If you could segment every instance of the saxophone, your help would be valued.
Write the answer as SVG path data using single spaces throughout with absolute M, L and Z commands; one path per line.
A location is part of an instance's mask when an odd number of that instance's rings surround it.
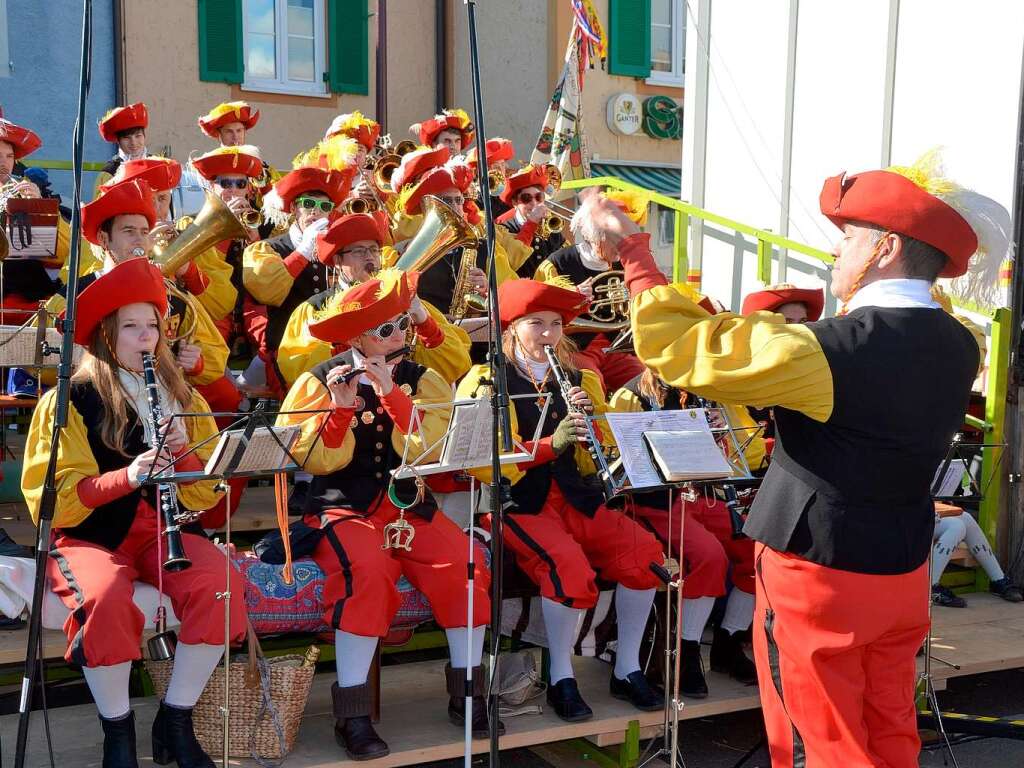
M 179 572 L 192 566 L 191 562 L 185 554 L 181 534 L 180 525 L 191 521 L 195 517 L 188 513 L 182 514 L 178 505 L 176 487 L 173 483 L 159 482 L 157 486 L 157 510 L 164 527 L 161 535 L 165 536 L 166 548 L 166 556 L 162 567 L 169 572 Z M 159 443 L 160 423 L 163 417 L 153 358 L 150 353 L 142 353 L 143 375 L 150 412 L 150 423 L 152 434 L 150 447 L 156 447 Z
M 487 301 L 471 291 L 469 281 L 469 273 L 476 265 L 477 249 L 469 246 L 463 246 L 462 254 L 453 294 L 453 298 L 449 313 L 450 320 L 456 323 L 464 318 L 471 309 L 478 314 L 487 311 Z

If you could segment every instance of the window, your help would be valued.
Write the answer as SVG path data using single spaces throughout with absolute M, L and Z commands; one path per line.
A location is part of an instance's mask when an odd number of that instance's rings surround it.
M 683 0 L 651 0 L 651 72 L 647 82 L 654 84 L 683 87 L 684 82 L 685 9 Z
M 312 95 L 326 95 L 327 91 L 323 76 L 325 69 L 325 35 L 324 0 L 244 0 L 243 28 L 244 50 L 244 80 L 242 87 L 249 90 Z

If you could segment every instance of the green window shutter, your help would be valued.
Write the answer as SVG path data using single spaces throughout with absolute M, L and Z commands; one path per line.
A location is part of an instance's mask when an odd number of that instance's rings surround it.
M 328 69 L 327 78 L 331 92 L 369 95 L 369 21 L 368 0 L 328 0 Z
M 200 80 L 205 81 L 233 83 L 242 83 L 243 77 L 242 0 L 198 0 L 198 36 Z
M 651 0 L 609 0 L 609 51 L 608 66 L 610 74 L 642 78 L 650 77 L 651 41 Z

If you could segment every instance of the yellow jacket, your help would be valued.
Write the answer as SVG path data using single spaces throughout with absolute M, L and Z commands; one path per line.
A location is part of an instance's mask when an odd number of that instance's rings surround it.
M 232 267 L 227 262 L 223 253 L 215 246 L 211 246 L 194 257 L 194 264 L 207 279 L 208 283 L 203 291 L 193 294 L 206 310 L 215 322 L 224 318 L 234 309 L 238 294 L 237 288 L 231 283 Z M 192 223 L 194 217 L 186 216 L 179 219 L 176 224 L 177 230 L 182 231 Z
M 290 293 L 295 279 L 287 267 L 284 260 L 265 239 L 248 245 L 243 252 L 243 285 L 258 303 L 276 307 L 281 305 Z

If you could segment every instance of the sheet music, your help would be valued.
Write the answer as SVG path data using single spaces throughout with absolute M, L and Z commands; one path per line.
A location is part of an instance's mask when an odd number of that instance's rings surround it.
M 296 425 L 267 428 L 261 426 L 254 429 L 234 473 L 253 472 L 269 473 L 287 467 L 291 462 L 286 452 L 281 449 L 281 444 L 290 451 L 298 437 L 300 428 Z M 230 430 L 223 433 L 206 466 L 205 473 L 211 476 L 223 475 L 236 451 L 242 442 L 244 430 Z
M 649 431 L 702 431 L 711 433 L 704 409 L 683 409 L 630 413 L 606 413 L 607 421 L 618 446 L 624 469 L 633 488 L 647 488 L 665 485 L 651 458 L 642 433 Z
M 477 400 L 461 400 L 454 403 L 449 429 L 449 433 L 442 452 L 440 463 L 454 470 L 483 466 L 490 462 L 492 418 L 490 401 L 485 398 Z
M 953 459 L 950 463 L 948 469 L 939 486 L 938 491 L 933 495 L 942 498 L 954 496 L 957 490 L 962 487 L 964 477 L 967 472 L 967 466 L 964 459 L 959 457 Z M 945 460 L 937 469 L 931 485 L 934 488 L 945 464 Z
M 46 260 L 53 259 L 56 251 L 57 231 L 56 225 L 52 226 L 35 226 L 31 227 L 32 240 L 31 244 L 22 245 L 17 235 L 10 241 L 10 252 L 8 259 L 23 259 L 32 258 Z

